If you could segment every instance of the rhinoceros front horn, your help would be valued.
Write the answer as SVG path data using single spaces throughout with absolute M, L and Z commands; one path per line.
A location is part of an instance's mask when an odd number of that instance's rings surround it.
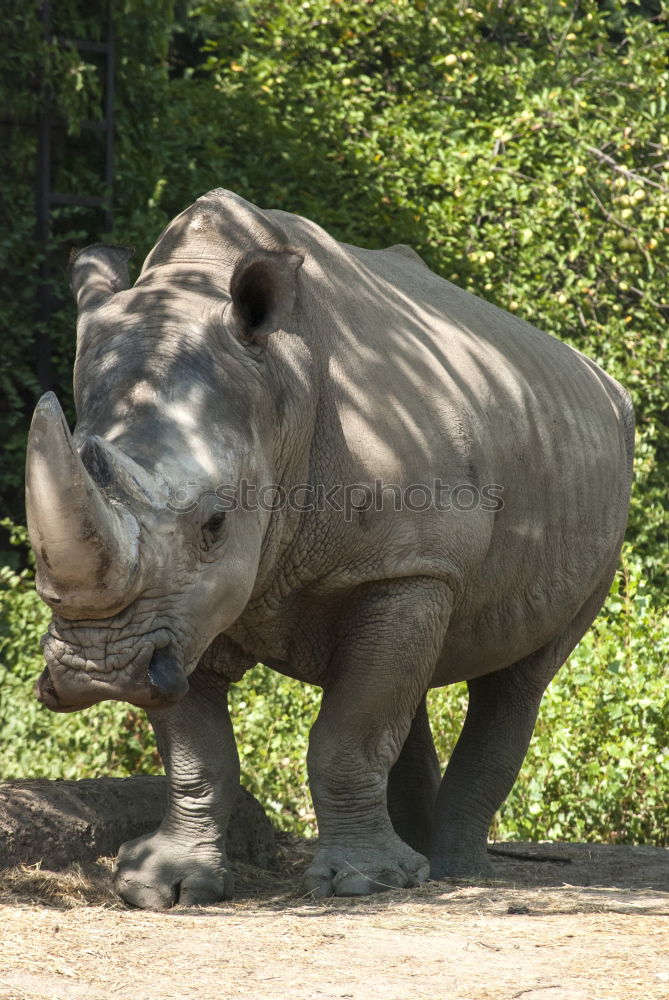
M 29 433 L 26 472 L 26 504 L 28 529 L 37 564 L 37 588 L 43 600 L 62 616 L 68 618 L 99 618 L 111 616 L 132 601 L 137 586 L 139 529 L 135 517 L 119 504 L 113 503 L 103 494 L 87 471 L 75 447 L 62 410 L 54 393 L 49 392 L 38 402 Z

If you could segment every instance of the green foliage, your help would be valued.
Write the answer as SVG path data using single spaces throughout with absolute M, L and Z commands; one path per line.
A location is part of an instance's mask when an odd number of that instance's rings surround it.
M 39 639 L 45 633 L 50 616 L 48 608 L 40 601 L 35 590 L 32 569 L 27 568 L 18 573 L 6 566 L 0 568 L 0 776 L 4 779 L 21 777 L 72 778 L 104 776 L 125 776 L 139 771 L 154 772 L 161 766 L 144 714 L 124 704 L 109 702 L 99 704 L 85 713 L 55 715 L 38 703 L 33 694 L 34 683 L 44 668 Z M 26 545 L 26 530 L 2 521 L 0 526 L 11 530 L 12 543 Z
M 320 690 L 276 674 L 259 664 L 231 689 L 230 709 L 239 749 L 242 784 L 252 792 L 264 806 L 272 820 L 279 829 L 310 835 L 316 835 L 315 816 L 307 785 L 306 757 L 309 731 L 317 714 L 320 701 Z
M 117 177 L 113 239 L 137 244 L 140 259 L 166 220 L 208 188 L 224 183 L 256 202 L 306 214 L 343 239 L 372 247 L 400 241 L 413 245 L 438 272 L 580 347 L 621 380 L 633 393 L 639 425 L 637 480 L 629 534 L 657 586 L 667 582 L 669 555 L 662 534 L 667 512 L 665 470 L 669 459 L 666 264 L 669 241 L 667 5 L 651 0 L 640 6 L 615 0 L 500 5 L 496 1 L 314 0 L 299 4 L 281 0 L 178 2 L 176 24 L 172 1 L 124 0 L 117 15 Z M 55 115 L 72 134 L 81 117 L 99 117 L 100 68 L 72 49 L 42 42 L 35 9 L 16 2 L 4 26 L 9 57 L 0 72 L 0 99 L 24 125 L 6 130 L 0 153 L 5 198 L 1 209 L 0 270 L 13 293 L 0 310 L 8 362 L 1 374 L 0 432 L 8 444 L 0 491 L 15 517 L 20 517 L 22 456 L 29 413 L 37 394 L 33 340 L 39 256 L 32 240 L 35 132 L 28 127 L 50 93 Z M 56 299 L 69 302 L 63 274 L 70 245 L 105 236 L 82 209 L 59 209 L 49 251 Z M 63 308 L 50 329 L 58 392 L 70 404 L 69 384 L 74 348 L 72 308 Z M 98 5 L 69 0 L 56 5 L 62 37 L 99 37 L 103 20 Z M 56 181 L 70 190 L 97 190 L 90 159 L 69 147 Z
M 669 617 L 653 608 L 639 563 L 625 562 L 612 587 L 605 609 L 548 690 L 542 705 L 539 722 L 520 779 L 502 810 L 500 828 L 503 835 L 521 839 L 572 839 L 669 845 Z
M 69 416 L 73 417 L 71 377 L 75 346 L 74 313 L 65 275 L 71 248 L 104 239 L 104 214 L 98 210 L 69 206 L 53 208 L 50 236 L 45 247 L 35 240 L 38 124 L 42 112 L 51 109 L 52 189 L 61 193 L 94 196 L 104 195 L 104 137 L 99 133 L 80 131 L 80 121 L 101 119 L 105 62 L 95 53 L 81 53 L 68 39 L 99 41 L 106 37 L 106 1 L 94 0 L 60 0 L 52 5 L 56 40 L 47 41 L 38 14 L 40 4 L 11 0 L 3 9 L 3 59 L 0 63 L 0 106 L 4 109 L 0 126 L 0 176 L 3 182 L 0 203 L 0 273 L 6 293 L 0 305 L 0 341 L 3 362 L 0 368 L 0 439 L 3 443 L 3 462 L 0 471 L 0 507 L 16 519 L 23 518 L 23 467 L 27 430 L 33 407 L 43 388 L 38 384 L 36 334 L 49 336 L 54 384 Z M 124 242 L 136 239 L 143 249 L 163 220 L 152 217 L 148 203 L 161 167 L 159 121 L 167 100 L 167 49 L 173 22 L 171 0 L 124 0 L 115 4 L 118 59 L 116 78 L 117 108 L 115 117 L 118 200 L 123 203 Z M 49 288 L 58 308 L 47 330 L 40 314 L 41 266 L 45 260 L 49 269 Z

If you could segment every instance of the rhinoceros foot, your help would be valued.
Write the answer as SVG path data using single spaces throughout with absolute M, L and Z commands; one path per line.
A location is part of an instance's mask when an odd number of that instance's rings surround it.
M 437 857 L 432 859 L 430 871 L 430 878 L 434 880 L 453 879 L 468 880 L 488 880 L 495 877 L 494 867 L 486 860 L 485 856 L 478 858 L 467 858 L 451 857 L 443 858 Z
M 214 845 L 192 844 L 171 837 L 163 831 L 159 831 L 130 841 L 121 847 L 114 870 L 114 888 L 127 904 L 145 909 L 164 910 L 176 905 L 209 905 L 232 897 L 234 885 L 232 872 L 228 869 L 226 856 Z
M 366 895 L 391 889 L 414 887 L 429 878 L 429 863 L 425 857 L 412 849 L 397 837 L 389 837 L 381 843 L 356 843 L 320 847 L 305 875 L 305 887 L 314 897 Z
M 436 826 L 431 853 L 430 877 L 435 880 L 448 879 L 477 880 L 493 878 L 495 874 L 487 853 L 487 823 L 480 822 L 473 827 L 470 819 L 469 823 L 461 824 L 451 822 Z

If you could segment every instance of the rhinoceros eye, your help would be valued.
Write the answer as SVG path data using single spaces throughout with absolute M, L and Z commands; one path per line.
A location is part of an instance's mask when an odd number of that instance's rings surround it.
M 225 523 L 225 511 L 216 511 L 206 522 L 202 528 L 202 536 L 204 547 L 209 548 L 219 540 Z

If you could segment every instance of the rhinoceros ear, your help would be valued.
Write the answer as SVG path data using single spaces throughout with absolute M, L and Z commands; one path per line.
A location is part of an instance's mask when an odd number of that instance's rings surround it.
M 285 250 L 277 252 L 256 252 L 240 261 L 233 274 L 230 291 L 233 328 L 234 335 L 243 342 L 263 345 L 271 333 L 284 327 L 290 319 L 296 296 L 296 274 L 304 259 L 298 251 Z
M 80 312 L 84 310 L 93 309 L 101 305 L 114 294 L 129 287 L 128 260 L 134 255 L 134 248 L 130 247 L 101 244 L 96 244 L 74 252 L 70 256 L 69 270 L 70 284 Z

